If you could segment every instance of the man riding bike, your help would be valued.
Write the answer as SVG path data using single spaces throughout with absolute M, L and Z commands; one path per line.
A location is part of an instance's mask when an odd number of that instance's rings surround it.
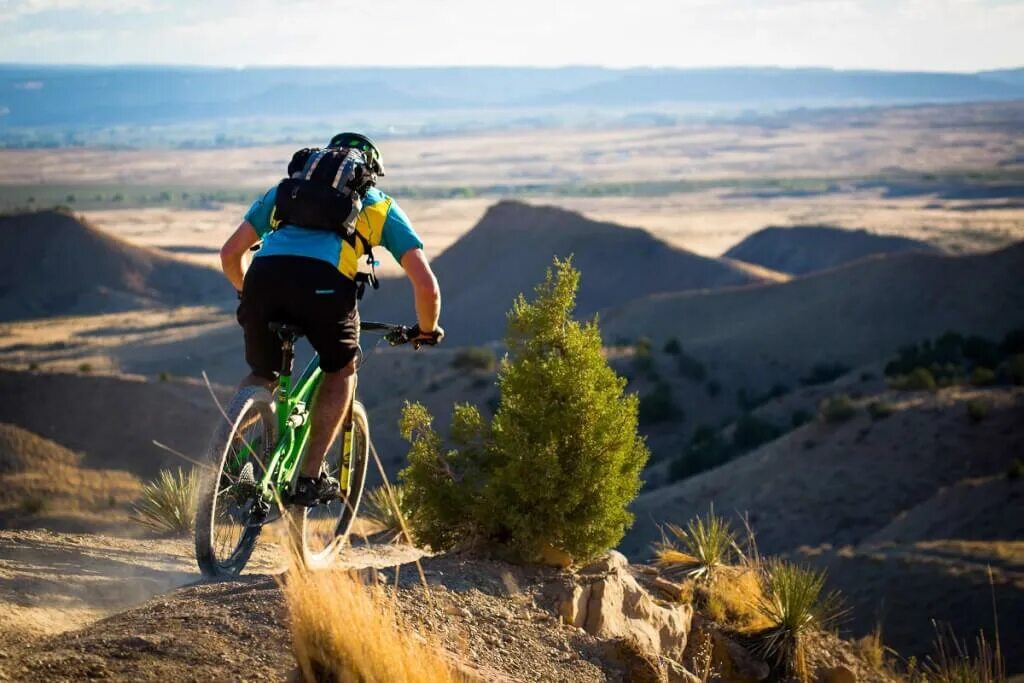
M 384 173 L 378 148 L 369 138 L 356 132 L 336 135 L 324 150 L 300 150 L 289 167 L 289 177 L 299 184 L 314 177 L 325 153 L 345 159 L 332 174 L 335 189 L 352 190 L 353 203 L 348 220 L 349 232 L 300 225 L 279 220 L 279 216 L 307 215 L 310 206 L 294 206 L 294 202 L 315 202 L 324 188 L 291 193 L 292 206 L 279 194 L 288 180 L 272 188 L 252 204 L 240 225 L 220 249 L 222 270 L 240 295 L 237 318 L 243 329 L 246 359 L 251 371 L 240 384 L 270 386 L 282 370 L 282 341 L 268 325 L 274 320 L 299 325 L 319 357 L 324 376 L 312 408 L 309 447 L 295 484 L 292 504 L 309 506 L 338 495 L 339 482 L 321 473 L 321 464 L 346 419 L 352 402 L 359 351 L 359 320 L 357 300 L 368 280 L 376 286 L 375 276 L 357 270 L 362 257 L 373 267 L 372 247 L 383 246 L 394 256 L 412 282 L 418 324 L 412 329 L 412 344 L 437 344 L 445 334 L 438 325 L 441 292 L 423 250 L 423 244 L 396 201 L 372 185 Z M 243 272 L 243 256 L 259 241 L 263 241 L 247 272 Z M 344 189 L 338 183 L 341 178 L 372 178 L 357 186 L 350 181 Z

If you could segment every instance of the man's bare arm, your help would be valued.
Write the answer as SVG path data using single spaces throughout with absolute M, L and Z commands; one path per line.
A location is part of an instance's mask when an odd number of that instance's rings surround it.
M 433 332 L 438 324 L 441 300 L 439 287 L 435 276 L 430 267 L 423 250 L 418 248 L 408 250 L 402 255 L 401 264 L 413 286 L 416 311 L 420 330 L 424 332 Z
M 254 227 L 247 221 L 243 221 L 232 235 L 225 242 L 220 251 L 222 269 L 225 275 L 237 291 L 242 291 L 244 275 L 242 264 L 244 256 L 249 249 L 261 239 Z

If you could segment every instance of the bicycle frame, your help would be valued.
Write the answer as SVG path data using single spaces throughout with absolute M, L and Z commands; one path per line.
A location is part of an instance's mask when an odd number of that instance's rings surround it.
M 323 377 L 318 354 L 314 354 L 297 380 L 293 384 L 291 372 L 294 360 L 294 339 L 284 339 L 282 345 L 284 367 L 287 371 L 280 374 L 274 395 L 278 424 L 277 442 L 271 452 L 258 487 L 264 499 L 269 500 L 284 492 L 291 483 L 308 442 L 311 424 L 310 414 L 316 391 Z M 343 439 L 339 476 L 344 491 L 348 491 L 351 485 L 350 479 L 352 454 L 352 423 L 350 419 L 344 426 L 339 437 Z M 380 323 L 364 322 L 360 327 L 365 331 L 385 331 L 407 333 L 407 328 Z M 355 402 L 355 381 L 351 401 Z
M 279 377 L 275 397 L 278 426 L 278 440 L 267 464 L 259 487 L 265 498 L 271 498 L 291 482 L 309 438 L 310 422 L 310 406 L 323 375 L 319 365 L 319 358 L 315 354 L 294 384 L 290 373 L 282 373 Z

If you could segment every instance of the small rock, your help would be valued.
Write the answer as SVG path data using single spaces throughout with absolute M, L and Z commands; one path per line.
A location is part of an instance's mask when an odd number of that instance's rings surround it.
M 444 609 L 445 613 L 451 616 L 459 617 L 465 619 L 472 619 L 472 613 L 467 608 L 452 604 L 447 604 Z
M 580 574 L 606 574 L 618 570 L 627 568 L 629 565 L 628 561 L 623 554 L 615 550 L 611 550 L 604 556 L 580 569 Z
M 858 683 L 855 674 L 848 668 L 844 666 L 838 666 L 821 671 L 820 678 L 822 683 Z
M 549 545 L 541 549 L 540 558 L 541 564 L 558 567 L 563 569 L 572 565 L 573 561 L 572 556 L 563 550 Z
M 658 589 L 670 597 L 677 601 L 682 601 L 684 594 L 684 589 L 683 585 L 658 576 L 653 579 L 653 585 Z

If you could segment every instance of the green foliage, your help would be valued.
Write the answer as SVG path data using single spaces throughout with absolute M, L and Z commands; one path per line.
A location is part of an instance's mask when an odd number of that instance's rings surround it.
M 819 411 L 821 417 L 827 423 L 834 424 L 846 421 L 852 418 L 857 413 L 857 406 L 848 394 L 836 394 L 822 401 Z
M 143 485 L 141 501 L 135 506 L 136 518 L 139 523 L 153 530 L 166 533 L 184 533 L 194 529 L 198 475 L 194 469 L 186 471 L 179 468 L 175 474 L 167 470 L 161 470 L 158 478 Z
M 921 368 L 930 372 L 937 386 L 947 386 L 964 382 L 968 377 L 972 383 L 980 386 L 995 383 L 1000 375 L 991 369 L 1002 367 L 1002 373 L 1011 381 L 1015 381 L 1008 367 L 1014 355 L 1024 352 L 1024 327 L 1009 332 L 999 344 L 978 336 L 966 336 L 950 331 L 935 339 L 901 348 L 896 358 L 887 364 L 885 370 L 886 375 L 900 382 Z M 1024 383 L 1024 367 L 1020 367 L 1020 381 Z
M 1018 480 L 1024 478 L 1024 459 L 1019 458 L 1015 458 L 1008 467 L 1007 472 L 1007 478 L 1010 480 Z
M 635 341 L 633 348 L 634 351 L 632 365 L 635 372 L 639 375 L 646 376 L 652 379 L 656 377 L 656 369 L 654 359 L 652 353 L 651 340 L 646 337 L 641 337 Z
M 482 346 L 473 346 L 459 349 L 456 353 L 452 361 L 452 367 L 462 370 L 492 372 L 496 368 L 497 360 L 494 352 L 490 347 Z
M 744 413 L 735 422 L 731 441 L 727 441 L 718 430 L 706 425 L 698 426 L 680 457 L 673 461 L 669 470 L 670 480 L 675 481 L 711 469 L 777 438 L 783 434 L 783 430 L 772 423 L 761 419 L 749 413 Z
M 81 363 L 78 367 L 78 371 L 82 373 L 88 373 L 92 371 L 92 365 L 89 363 Z
M 673 398 L 670 386 L 664 382 L 658 382 L 650 393 L 643 395 L 639 402 L 639 422 L 643 425 L 649 425 L 674 420 L 681 420 L 683 412 Z
M 682 347 L 680 341 L 674 337 L 667 340 L 663 348 L 663 352 L 670 355 L 678 355 L 682 353 Z
M 419 404 L 407 405 L 401 421 L 402 433 L 411 443 L 409 465 L 400 475 L 408 490 L 414 536 L 437 550 L 447 549 L 461 543 L 481 543 L 523 561 L 536 560 L 548 547 L 562 550 L 577 560 L 590 559 L 618 543 L 633 520 L 626 507 L 640 490 L 639 475 L 650 454 L 638 432 L 638 398 L 624 394 L 625 382 L 605 362 L 597 324 L 577 322 L 571 318 L 580 276 L 569 261 L 556 261 L 531 303 L 520 295 L 508 317 L 507 357 L 499 369 L 500 398 L 493 420 L 488 424 L 471 406 L 455 406 L 450 437 L 452 448 L 445 450 L 439 436 L 432 430 L 430 414 Z
M 170 381 L 171 377 L 171 373 L 165 371 L 161 371 L 158 375 L 158 380 L 161 382 L 165 382 Z
M 909 374 L 898 376 L 892 379 L 890 383 L 893 388 L 909 391 L 935 391 L 938 385 L 933 374 L 929 369 L 922 367 L 916 367 Z
M 880 400 L 875 400 L 868 404 L 867 409 L 869 416 L 876 421 L 884 419 L 892 415 L 895 411 L 895 407 L 890 403 Z
M 706 518 L 698 517 L 690 521 L 684 529 L 672 524 L 666 525 L 675 542 L 663 535 L 662 540 L 656 549 L 657 563 L 665 569 L 667 573 L 682 572 L 686 577 L 707 581 L 714 579 L 716 571 L 742 555 L 735 536 L 726 518 L 715 515 L 712 507 Z
M 851 369 L 849 366 L 836 362 L 824 362 L 815 364 L 808 375 L 800 379 L 801 383 L 806 386 L 822 384 L 831 382 L 845 374 Z
M 707 369 L 704 363 L 680 349 L 677 355 L 677 367 L 679 374 L 685 378 L 697 383 L 703 382 L 707 376 Z
M 740 453 L 753 450 L 760 446 L 777 438 L 782 434 L 782 430 L 770 422 L 761 419 L 746 412 L 737 419 L 733 436 L 733 445 L 735 450 Z
M 757 608 L 772 625 L 761 636 L 760 651 L 773 665 L 777 671 L 806 681 L 809 673 L 806 658 L 806 642 L 808 633 L 826 628 L 843 614 L 839 592 L 824 592 L 826 573 L 800 567 L 777 558 L 765 562 L 763 595 L 758 601 Z
M 967 401 L 966 406 L 966 411 L 968 418 L 971 422 L 976 424 L 981 422 L 987 418 L 992 408 L 987 401 L 979 398 L 974 398 Z
M 724 439 L 719 431 L 706 425 L 702 425 L 697 428 L 680 457 L 672 462 L 669 469 L 669 479 L 674 481 L 688 477 L 713 468 L 731 459 L 735 452 L 731 444 Z
M 989 368 L 981 366 L 976 366 L 971 374 L 970 381 L 972 385 L 981 387 L 982 386 L 988 386 L 994 384 L 996 381 L 996 373 Z

